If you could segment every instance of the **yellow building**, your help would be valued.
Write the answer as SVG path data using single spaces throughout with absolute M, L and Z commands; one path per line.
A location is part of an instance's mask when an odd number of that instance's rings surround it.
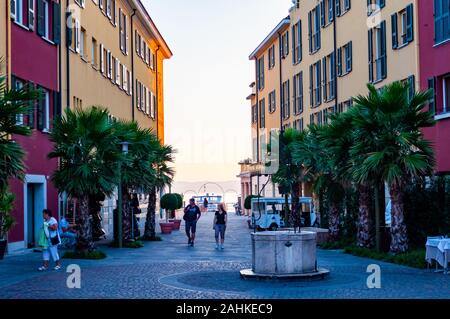
M 411 89 L 419 87 L 418 60 L 418 29 L 416 0 L 398 0 L 394 1 L 376 0 L 363 1 L 347 0 L 299 0 L 290 8 L 289 13 L 250 55 L 250 59 L 255 61 L 255 82 L 256 90 L 251 99 L 252 117 L 253 160 L 260 162 L 265 146 L 273 129 L 295 128 L 301 130 L 311 123 L 321 124 L 326 122 L 330 113 L 345 111 L 352 103 L 352 97 L 367 93 L 367 83 L 372 83 L 378 88 L 397 80 L 406 81 L 412 84 Z
M 9 35 L 10 25 L 10 20 L 6 18 L 9 11 L 9 1 L 1 1 L 0 4 L 0 58 L 1 62 L 0 67 L 0 74 L 10 74 L 9 70 L 10 68 L 9 58 L 10 54 L 10 39 Z
M 68 13 L 63 19 L 62 24 L 68 30 L 62 34 L 62 43 L 67 43 L 66 47 L 62 46 L 61 62 L 62 68 L 62 78 L 61 89 L 63 105 L 72 108 L 81 108 L 96 105 L 107 107 L 113 118 L 120 119 L 135 120 L 143 127 L 153 129 L 160 139 L 164 142 L 164 105 L 163 82 L 163 61 L 171 57 L 172 53 L 140 0 L 63 0 L 62 3 Z

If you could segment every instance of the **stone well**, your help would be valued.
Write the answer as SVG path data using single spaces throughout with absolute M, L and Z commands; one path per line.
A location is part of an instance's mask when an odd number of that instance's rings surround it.
M 241 276 L 245 278 L 261 277 L 266 278 L 313 277 L 319 276 L 323 277 L 330 272 L 325 269 L 317 267 L 316 246 L 316 232 L 302 231 L 299 234 L 292 231 L 268 231 L 266 232 L 256 232 L 251 234 L 252 244 L 252 269 L 241 270 Z

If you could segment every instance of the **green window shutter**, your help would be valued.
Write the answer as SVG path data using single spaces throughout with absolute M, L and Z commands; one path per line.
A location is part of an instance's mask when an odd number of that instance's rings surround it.
M 385 6 L 385 0 L 378 0 L 378 5 L 379 3 L 380 8 L 384 8 Z
M 413 4 L 411 4 L 406 7 L 407 12 L 407 28 L 406 26 L 407 40 L 408 42 L 412 42 L 414 38 L 414 27 L 413 18 L 414 20 Z
M 345 2 L 345 10 L 347 11 L 351 9 L 351 0 L 344 0 Z
M 54 2 L 53 3 L 53 19 L 52 23 L 53 23 L 52 27 L 53 33 L 53 42 L 58 45 L 60 44 L 61 40 L 61 7 L 60 3 Z
M 323 89 L 323 96 L 325 102 L 328 98 L 327 81 L 327 59 L 325 56 L 322 60 L 323 68 L 323 77 L 322 81 Z
M 321 60 L 319 60 L 318 63 L 318 73 L 317 71 L 318 77 L 318 82 L 317 82 L 319 86 L 318 89 L 319 96 L 318 97 L 318 104 L 320 105 L 322 102 L 322 92 L 320 87 L 321 79 Z
M 43 130 L 44 126 L 45 108 L 45 103 L 46 103 L 45 99 L 45 95 L 43 94 L 39 100 L 37 102 L 37 129 L 41 131 Z
M 398 18 L 397 13 L 393 13 L 395 14 L 391 15 L 392 33 L 392 47 L 393 49 L 397 49 L 398 47 Z
M 436 78 L 433 77 L 428 79 L 428 89 L 431 90 L 432 90 L 432 97 L 429 101 L 429 112 L 433 113 L 431 114 L 436 114 L 436 104 L 435 106 L 436 96 L 435 90 L 436 84 Z
M 371 14 L 371 0 L 367 0 L 367 15 L 370 16 Z
M 341 14 L 341 0 L 337 0 L 335 1 L 336 3 L 336 16 L 340 16 Z
M 312 12 L 311 10 L 308 14 L 308 27 L 309 45 L 309 52 L 311 53 L 313 51 L 312 40 Z
M 314 107 L 313 84 L 313 65 L 310 65 L 309 76 L 310 83 L 309 84 L 310 102 L 311 107 Z
M 292 28 L 292 59 L 292 63 L 295 64 L 296 62 L 297 57 L 296 56 L 296 39 L 295 40 L 296 33 L 296 29 L 295 31 L 296 26 L 294 25 Z
M 44 36 L 45 34 L 45 6 L 43 0 L 37 0 L 37 34 L 41 36 Z
M 326 20 L 325 13 L 325 0 L 322 0 L 320 3 L 320 16 L 321 26 L 324 27 L 326 23 L 325 20 Z
M 408 95 L 409 101 L 411 101 L 414 95 L 415 91 L 415 77 L 414 75 L 410 75 L 412 76 L 408 77 Z
M 371 84 L 374 80 L 373 67 L 373 29 L 369 29 L 368 32 L 368 55 L 369 73 L 369 82 L 371 82 Z
M 382 67 L 382 72 L 381 76 L 383 80 L 384 79 L 387 77 L 387 62 L 386 43 L 386 21 L 383 21 L 381 24 L 381 43 Z
M 342 48 L 338 48 L 337 53 L 337 74 L 338 76 L 342 76 L 343 72 L 342 63 Z
M 302 29 L 302 22 L 300 19 L 299 22 L 297 33 L 299 44 L 299 53 L 298 61 L 302 61 Z

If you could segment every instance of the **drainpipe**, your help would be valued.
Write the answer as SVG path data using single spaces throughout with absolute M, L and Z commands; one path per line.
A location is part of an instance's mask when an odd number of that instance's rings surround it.
M 133 94 L 132 95 L 132 119 L 134 122 L 135 116 L 135 98 L 136 96 L 135 87 L 134 62 L 134 42 L 135 44 L 134 37 L 133 22 L 133 18 L 136 14 L 136 9 L 133 9 L 133 13 L 131 16 L 130 22 L 131 26 L 130 28 L 131 36 L 131 55 L 132 71 L 131 69 L 132 75 L 132 81 L 131 85 Z
M 66 5 L 65 15 L 66 26 L 65 30 L 66 54 L 66 109 L 70 111 L 70 52 L 69 48 L 67 34 L 68 36 L 67 27 L 68 29 L 67 23 L 68 13 L 70 0 L 67 0 Z M 71 23 L 72 25 L 72 20 Z
M 255 55 L 255 74 L 256 82 L 255 80 L 256 90 L 256 110 L 255 108 L 257 121 L 256 123 L 257 141 L 256 139 L 257 148 L 256 161 L 258 165 L 260 161 L 260 157 L 259 155 L 260 151 L 259 134 L 260 134 L 259 129 L 259 90 L 258 85 L 259 83 L 257 69 L 258 59 Z M 257 180 L 257 184 L 258 192 L 259 194 L 259 173 L 258 171 Z
M 155 66 L 156 78 L 156 105 L 153 107 L 155 107 L 156 121 L 156 134 L 159 139 L 159 102 L 158 104 L 159 98 L 159 91 L 158 72 L 158 51 L 160 50 L 160 46 L 158 44 L 158 47 L 156 51 L 155 52 L 155 60 L 157 61 L 154 61 L 156 68 Z
M 10 85 L 10 74 L 9 69 L 10 65 L 9 60 L 10 56 L 9 52 L 10 48 L 11 30 L 10 26 L 11 20 L 9 15 L 10 11 L 10 1 L 7 1 L 6 6 L 6 13 L 5 11 L 6 19 L 6 35 L 5 39 L 6 43 L 6 47 L 5 68 L 5 72 L 7 77 L 6 80 L 6 88 L 9 89 Z
M 59 74 L 58 79 L 58 88 L 59 92 L 58 96 L 59 100 L 59 108 L 56 113 L 61 113 L 57 115 L 61 116 L 62 115 L 62 63 L 61 59 L 62 55 L 62 50 L 61 46 L 62 42 L 61 39 L 62 35 L 62 31 L 60 31 L 60 39 L 58 47 L 58 55 L 59 53 L 58 60 L 58 65 L 59 71 L 58 69 Z M 60 16 L 62 19 L 63 15 L 63 8 L 62 4 L 60 7 Z M 53 113 L 55 114 L 55 109 Z
M 338 108 L 338 89 L 337 62 L 337 23 L 336 6 L 336 2 L 334 2 L 333 19 L 333 35 L 334 41 L 333 39 L 334 51 L 335 60 L 334 58 L 335 64 L 334 66 L 335 70 L 335 76 L 334 74 L 335 80 L 334 86 L 335 92 L 335 112 L 337 112 Z
M 279 40 L 279 78 L 280 86 L 279 84 L 280 90 L 280 133 L 284 132 L 283 131 L 283 124 L 282 99 L 283 101 L 282 96 L 283 94 L 282 89 L 283 91 L 282 82 L 282 61 L 283 59 L 281 53 L 281 44 L 282 46 L 281 36 L 282 36 L 280 32 L 278 32 Z

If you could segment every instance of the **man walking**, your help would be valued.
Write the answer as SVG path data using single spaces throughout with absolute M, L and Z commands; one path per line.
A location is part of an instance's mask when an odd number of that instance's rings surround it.
M 201 212 L 199 208 L 195 203 L 195 199 L 191 198 L 193 199 L 190 199 L 190 203 L 184 210 L 184 215 L 183 219 L 185 220 L 185 226 L 186 234 L 188 238 L 188 246 L 194 247 L 194 244 L 196 230 L 196 226 L 197 222 L 201 216 Z

